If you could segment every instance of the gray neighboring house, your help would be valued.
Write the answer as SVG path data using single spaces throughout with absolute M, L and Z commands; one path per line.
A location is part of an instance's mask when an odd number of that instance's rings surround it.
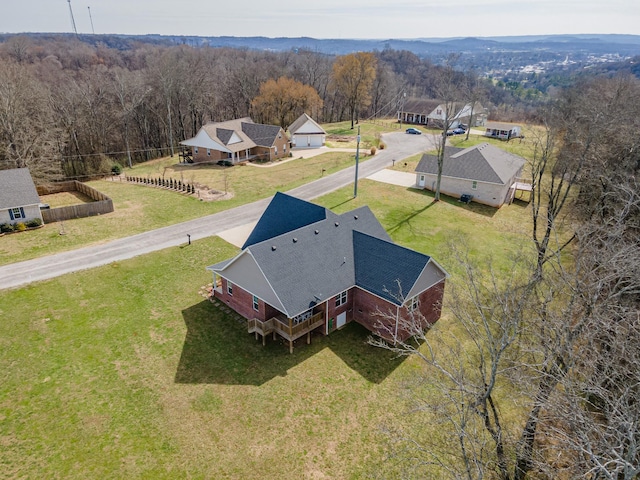
M 518 180 L 526 163 L 524 158 L 510 153 L 487 143 L 465 148 L 445 147 L 445 155 L 441 183 L 441 193 L 458 198 L 464 195 L 470 195 L 475 202 L 498 208 L 505 203 L 509 203 L 513 200 L 516 190 L 522 189 Z M 416 169 L 416 183 L 418 187 L 434 191 L 437 179 L 437 155 L 424 154 Z
M 317 148 L 325 145 L 326 135 L 326 131 L 306 113 L 304 113 L 287 128 L 291 139 L 291 144 L 292 148 Z
M 13 223 L 24 222 L 38 218 L 42 221 L 42 217 L 39 206 L 40 204 L 40 199 L 28 168 L 17 168 L 19 169 L 0 170 L 0 223 Z
M 273 332 L 289 341 L 291 351 L 295 340 L 314 331 L 326 335 L 352 321 L 358 322 L 375 334 L 391 341 L 395 339 L 404 340 L 417 332 L 408 329 L 403 319 L 419 311 L 421 328 L 425 329 L 439 319 L 447 274 L 431 257 L 394 243 L 367 206 L 339 215 L 323 207 L 278 192 L 259 220 L 240 253 L 234 257 L 206 268 L 213 273 L 213 296 L 248 320 L 248 331 L 264 338 Z

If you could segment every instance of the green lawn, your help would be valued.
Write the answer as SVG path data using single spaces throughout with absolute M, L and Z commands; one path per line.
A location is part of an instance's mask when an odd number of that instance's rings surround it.
M 394 462 L 384 462 L 385 440 L 380 427 L 405 419 L 405 403 L 398 395 L 399 386 L 421 367 L 415 359 L 400 360 L 366 344 L 367 332 L 354 323 L 328 337 L 314 336 L 311 346 L 298 341 L 293 356 L 283 343 L 269 339 L 265 348 L 251 336 L 232 312 L 222 312 L 202 297 L 199 290 L 212 279 L 203 267 L 232 255 L 238 250 L 219 239 L 214 238 L 0 293 L 0 387 L 0 470 L 5 478 L 311 478 L 396 478 L 399 474 Z M 344 188 L 318 200 L 338 213 L 368 204 L 397 242 L 434 256 L 452 275 L 450 283 L 458 281 L 450 245 L 468 243 L 475 259 L 493 259 L 505 267 L 507 256 L 524 242 L 528 210 L 523 204 L 497 210 L 447 199 L 433 205 L 431 194 L 363 180 L 357 200 L 351 199 L 351 188 Z M 423 434 L 441 435 L 427 417 Z M 452 328 L 447 311 L 435 328 Z

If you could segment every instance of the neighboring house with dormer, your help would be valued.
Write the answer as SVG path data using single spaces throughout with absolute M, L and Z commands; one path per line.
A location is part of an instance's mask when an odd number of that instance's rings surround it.
M 0 170 L 0 223 L 13 223 L 24 222 L 35 219 L 42 221 L 42 216 L 40 210 L 40 199 L 28 168 L 17 168 L 19 169 Z
M 464 195 L 469 196 L 475 202 L 499 208 L 505 203 L 511 203 L 517 190 L 526 188 L 517 181 L 522 173 L 526 160 L 487 143 L 465 148 L 445 147 L 445 154 L 440 189 L 441 193 L 458 198 Z M 437 155 L 424 154 L 416 169 L 416 185 L 420 188 L 435 191 L 438 170 Z
M 439 104 L 428 116 L 432 125 L 442 127 L 444 122 L 448 121 L 449 125 L 446 127 L 450 129 L 463 125 L 471 128 L 485 125 L 488 115 L 487 110 L 479 102 L 475 102 L 475 104 L 467 103 L 459 110 L 453 110 L 447 115 L 447 104 Z
M 271 201 L 237 256 L 207 267 L 213 274 L 213 295 L 248 320 L 248 331 L 264 338 L 273 332 L 289 341 L 291 351 L 295 340 L 314 331 L 326 335 L 352 321 L 359 322 L 373 333 L 390 341 L 406 339 L 415 333 L 405 323 L 407 317 L 418 317 L 419 327 L 424 330 L 439 319 L 447 274 L 431 257 L 395 244 L 367 206 L 339 215 L 323 207 L 278 192 Z
M 290 152 L 290 142 L 283 129 L 278 126 L 253 123 L 252 118 L 246 117 L 239 119 L 214 123 L 209 123 L 203 126 L 193 138 L 180 142 L 180 144 L 192 148 L 192 159 L 194 163 L 209 162 L 217 162 L 223 160 L 237 163 L 254 159 L 272 160 L 288 156 Z
M 287 128 L 291 139 L 291 144 L 292 148 L 317 148 L 325 145 L 326 137 L 326 131 L 306 113 L 304 113 Z

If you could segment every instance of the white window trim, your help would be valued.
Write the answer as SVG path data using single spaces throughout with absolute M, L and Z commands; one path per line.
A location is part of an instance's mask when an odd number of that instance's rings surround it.
M 477 190 L 478 182 L 476 181 L 472 181 L 472 188 L 473 190 Z
M 207 156 L 211 156 L 211 152 L 210 148 L 206 148 L 208 149 L 206 150 Z
M 419 306 L 419 300 L 418 296 L 414 296 L 408 301 L 407 308 L 408 311 L 411 312 L 418 310 Z
M 14 220 L 24 219 L 23 215 L 22 215 L 20 207 L 15 207 L 17 208 L 12 208 L 12 211 Z
M 257 296 L 253 295 L 253 308 L 255 311 L 259 311 L 259 300 Z
M 227 281 L 227 294 L 231 296 L 233 296 L 233 283 L 229 281 Z
M 194 154 L 198 154 L 198 148 L 196 145 L 194 148 Z
M 347 303 L 348 299 L 348 296 L 347 289 L 339 294 L 335 297 L 335 307 L 339 307 Z

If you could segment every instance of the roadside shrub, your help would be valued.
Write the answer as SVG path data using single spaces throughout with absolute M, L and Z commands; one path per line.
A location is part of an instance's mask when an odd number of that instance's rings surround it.
M 379 147 L 380 151 L 381 150 L 385 149 L 386 145 L 382 142 L 380 142 Z
M 9 233 L 14 231 L 14 227 L 12 224 L 8 223 L 3 223 L 1 224 L 0 225 L 0 232 L 3 233 Z
M 38 218 L 35 218 L 25 222 L 26 226 L 30 228 L 34 228 L 38 227 L 42 225 L 42 220 Z
M 372 156 L 375 155 L 375 154 L 377 150 L 375 146 L 372 146 L 370 150 L 370 153 Z
M 122 168 L 119 164 L 115 163 L 114 163 L 111 168 L 111 173 L 114 175 L 120 175 L 122 172 Z
M 15 224 L 14 229 L 16 231 L 21 232 L 26 230 L 27 228 L 27 227 L 24 222 L 19 222 Z

